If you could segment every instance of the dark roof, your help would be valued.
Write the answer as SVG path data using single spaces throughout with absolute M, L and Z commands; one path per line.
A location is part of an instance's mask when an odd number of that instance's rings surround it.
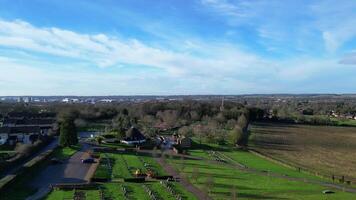
M 22 125 L 51 125 L 55 123 L 55 119 L 26 119 L 28 118 L 21 119 L 7 118 L 9 117 L 5 118 L 3 123 L 5 124 L 9 124 Z
M 5 117 L 3 123 L 6 124 L 16 124 L 18 120 L 19 119 L 14 119 L 10 118 L 12 119 L 6 117 L 6 119 Z
M 146 139 L 144 135 L 136 128 L 135 127 L 131 127 L 126 133 L 126 137 L 125 140 L 128 141 L 135 141 L 142 140 Z
M 19 133 L 25 133 L 23 134 L 30 133 L 40 133 L 40 127 L 38 126 L 21 126 L 19 127 L 0 127 L 0 133 L 14 134 Z
M 15 123 L 18 125 L 45 125 L 52 124 L 56 121 L 53 119 L 21 119 L 23 120 L 19 120 Z
M 48 112 L 37 113 L 25 112 L 10 112 L 6 115 L 10 118 L 19 118 L 17 119 L 26 118 L 31 118 L 29 119 L 38 118 L 54 118 L 56 117 L 56 113 Z

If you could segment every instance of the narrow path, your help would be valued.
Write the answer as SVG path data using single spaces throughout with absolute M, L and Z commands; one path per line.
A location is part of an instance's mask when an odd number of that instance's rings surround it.
M 176 170 L 168 163 L 161 158 L 155 158 L 155 159 L 163 168 L 167 173 L 175 177 L 179 177 L 180 178 L 180 182 L 186 190 L 190 192 L 195 195 L 198 199 L 203 200 L 211 200 L 211 198 L 204 192 L 192 184 L 185 178 L 180 176 L 179 172 Z

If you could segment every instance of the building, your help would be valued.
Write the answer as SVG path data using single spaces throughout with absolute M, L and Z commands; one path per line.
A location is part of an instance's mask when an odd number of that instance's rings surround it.
M 0 127 L 0 140 L 2 144 L 6 143 L 6 142 L 10 144 L 11 145 L 15 144 L 18 142 L 24 143 L 25 144 L 29 144 L 37 140 L 42 134 L 41 135 L 41 130 L 39 126 L 21 126 L 17 127 Z
M 41 131 L 41 133 L 45 134 L 49 134 L 49 133 L 53 128 L 56 121 L 55 119 L 29 119 L 27 118 L 19 119 L 5 118 L 3 122 L 2 123 L 2 127 L 24 127 L 29 126 L 29 127 L 33 126 L 37 126 L 40 127 Z
M 11 112 L 6 115 L 0 124 L 0 144 L 3 144 L 7 142 L 12 145 L 17 142 L 21 142 L 26 144 L 34 142 L 38 137 L 48 135 L 55 128 L 56 118 L 56 114 L 47 112 L 34 113 L 26 112 Z
M 133 127 L 132 127 L 127 131 L 126 136 L 122 141 L 121 139 L 121 143 L 130 144 L 140 144 L 146 142 L 146 138 L 145 137 L 137 128 Z
M 184 137 L 179 137 L 177 140 L 177 145 L 178 145 L 182 148 L 190 148 L 192 144 L 192 140 L 190 138 L 186 137 L 182 136 Z

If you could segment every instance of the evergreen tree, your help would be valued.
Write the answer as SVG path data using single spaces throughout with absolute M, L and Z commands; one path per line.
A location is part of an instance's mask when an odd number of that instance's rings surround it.
M 62 120 L 60 127 L 60 133 L 59 142 L 60 146 L 64 146 L 62 147 L 74 145 L 78 143 L 78 139 L 76 127 L 74 121 L 75 120 L 71 117 L 67 117 Z

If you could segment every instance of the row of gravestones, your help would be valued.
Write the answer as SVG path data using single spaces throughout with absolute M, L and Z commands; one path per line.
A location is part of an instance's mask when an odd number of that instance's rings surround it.
M 124 186 L 122 184 L 122 188 L 124 199 L 124 200 L 128 200 L 129 198 L 129 193 L 128 189 Z
M 103 154 L 105 155 L 106 162 L 106 166 L 110 174 L 111 176 L 112 174 L 112 166 L 111 161 L 107 154 Z
M 143 186 L 142 184 L 142 186 L 147 194 L 148 194 L 151 200 L 159 200 L 159 199 L 156 195 L 148 186 L 144 184 Z
M 76 190 L 75 189 L 74 194 L 73 200 L 84 200 L 87 198 L 85 196 L 85 192 L 84 191 L 80 191 Z
M 124 165 L 131 174 L 131 169 L 128 165 L 126 160 L 122 155 L 122 158 Z
M 104 193 L 102 189 L 99 189 L 99 192 L 100 200 L 111 200 L 111 198 L 105 198 L 105 197 Z
M 151 171 L 155 173 L 155 171 L 151 166 L 151 165 L 143 160 L 142 157 L 138 156 L 138 158 L 143 165 L 147 171 Z
M 166 181 L 160 181 L 160 184 L 164 186 L 175 198 L 177 200 L 181 200 L 183 199 L 181 195 L 178 193 L 177 192 L 172 186 L 169 182 L 168 180 Z
M 215 161 L 220 162 L 226 163 L 226 160 L 222 158 L 214 151 L 208 151 L 208 153 Z

